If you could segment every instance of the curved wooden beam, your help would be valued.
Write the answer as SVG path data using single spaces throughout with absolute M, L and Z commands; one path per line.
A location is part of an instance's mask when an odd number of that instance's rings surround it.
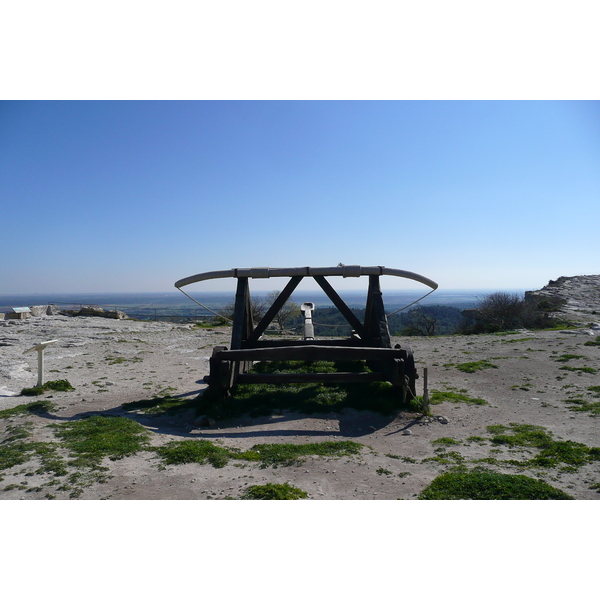
M 328 276 L 355 277 L 375 275 L 385 275 L 409 279 L 423 284 L 434 290 L 438 288 L 438 284 L 427 277 L 408 271 L 378 266 L 345 265 L 337 267 L 308 267 L 274 268 L 263 267 L 259 268 L 245 268 L 206 272 L 190 276 L 179 280 L 175 283 L 175 287 L 180 288 L 190 284 L 211 279 L 228 278 L 247 278 L 258 279 L 275 277 L 318 276 Z

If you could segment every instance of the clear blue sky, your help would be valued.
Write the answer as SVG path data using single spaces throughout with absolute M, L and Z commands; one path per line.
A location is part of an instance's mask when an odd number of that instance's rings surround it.
M 418 272 L 438 282 L 441 288 L 537 289 L 556 277 L 600 272 L 600 103 L 563 101 L 430 101 L 194 101 L 186 102 L 0 101 L 0 196 L 2 204 L 0 293 L 172 291 L 175 280 L 200 272 L 238 267 L 333 266 L 339 264 L 381 265 Z M 342 280 L 342 287 L 356 287 L 355 280 Z

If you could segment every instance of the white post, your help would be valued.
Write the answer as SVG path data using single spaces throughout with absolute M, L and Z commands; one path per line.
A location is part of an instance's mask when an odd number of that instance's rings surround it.
M 314 340 L 314 328 L 312 320 L 312 313 L 314 310 L 314 304 L 311 302 L 306 302 L 301 305 L 301 311 L 304 317 L 304 332 L 303 336 L 304 340 Z
M 37 385 L 38 387 L 43 384 L 44 372 L 44 347 L 37 347 L 38 359 L 38 378 Z
M 49 341 L 43 342 L 23 352 L 24 354 L 31 351 L 36 350 L 38 353 L 38 376 L 37 387 L 43 386 L 44 372 L 44 350 L 49 344 L 57 342 L 59 340 L 51 340 Z

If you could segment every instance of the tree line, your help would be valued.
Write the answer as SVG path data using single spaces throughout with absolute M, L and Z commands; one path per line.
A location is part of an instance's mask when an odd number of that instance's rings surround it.
M 493 292 L 481 298 L 475 308 L 466 310 L 444 305 L 417 306 L 409 311 L 393 314 L 388 317 L 388 325 L 391 335 L 400 336 L 423 336 L 488 333 L 511 330 L 519 328 L 538 329 L 555 326 L 557 322 L 554 312 L 560 308 L 560 302 L 544 300 L 540 302 L 528 300 L 515 293 L 501 292 Z M 348 337 L 351 332 L 351 327 L 336 307 L 321 307 L 316 309 L 312 315 L 315 335 L 321 337 Z M 290 299 L 283 306 L 273 321 L 271 327 L 284 332 L 302 335 L 304 320 L 299 305 Z M 251 297 L 251 310 L 254 322 L 258 323 L 268 308 L 278 296 L 279 292 L 273 291 L 264 298 Z M 220 311 L 221 317 L 216 319 L 223 324 L 229 324 L 233 318 L 234 304 L 230 303 Z M 351 308 L 359 321 L 364 322 L 365 308 Z

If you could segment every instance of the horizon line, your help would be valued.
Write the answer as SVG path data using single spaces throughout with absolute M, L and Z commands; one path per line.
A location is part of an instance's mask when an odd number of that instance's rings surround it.
M 176 290 L 149 291 L 144 291 L 87 291 L 83 292 L 69 291 L 65 292 L 61 291 L 45 292 L 20 292 L 0 293 L 0 296 L 47 295 L 84 295 L 86 294 L 93 295 L 138 294 L 177 294 Z M 468 288 L 465 287 L 461 288 L 449 288 L 437 289 L 431 293 L 440 292 L 446 293 L 457 292 L 490 291 L 529 291 L 530 288 L 524 288 L 496 287 L 492 288 L 482 287 L 476 287 Z M 382 292 L 414 293 L 421 293 L 423 290 L 419 288 L 411 288 L 409 289 L 386 289 Z M 200 292 L 196 292 L 196 294 L 235 294 L 235 290 L 207 290 Z M 366 289 L 341 289 L 337 293 L 367 293 Z M 302 291 L 315 291 L 326 295 L 324 291 L 318 288 L 307 289 Z M 253 290 L 257 293 L 269 293 L 273 290 Z

